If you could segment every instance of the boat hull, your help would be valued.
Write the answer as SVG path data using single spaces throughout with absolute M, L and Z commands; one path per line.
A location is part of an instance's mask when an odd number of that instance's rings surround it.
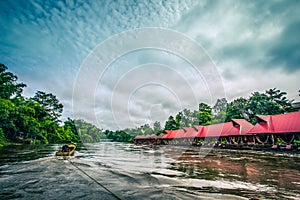
M 72 144 L 68 146 L 69 150 L 70 151 L 64 152 L 62 151 L 58 151 L 54 154 L 57 156 L 73 156 L 76 148 L 76 146 Z

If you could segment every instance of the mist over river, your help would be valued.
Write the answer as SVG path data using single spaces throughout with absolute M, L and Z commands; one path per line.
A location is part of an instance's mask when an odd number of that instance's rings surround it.
M 158 146 L 153 148 L 137 146 L 131 144 L 108 142 L 85 144 L 77 148 L 74 156 L 69 158 L 58 158 L 53 155 L 61 147 L 57 145 L 13 145 L 0 148 L 0 199 L 207 199 L 248 199 L 252 197 L 263 199 L 300 199 L 300 154 L 283 152 L 268 152 L 244 150 L 202 149 L 198 147 Z

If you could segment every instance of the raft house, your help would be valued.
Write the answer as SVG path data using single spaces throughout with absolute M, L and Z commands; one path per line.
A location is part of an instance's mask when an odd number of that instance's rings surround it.
M 229 122 L 204 126 L 195 126 L 191 128 L 185 128 L 177 130 L 165 130 L 165 134 L 157 136 L 155 134 L 149 135 L 139 135 L 134 138 L 134 143 L 137 145 L 188 145 L 219 148 L 242 149 L 255 149 L 259 150 L 261 149 L 300 150 L 300 112 L 291 112 L 291 113 L 272 115 L 256 115 L 257 123 L 253 125 L 244 119 L 233 119 Z

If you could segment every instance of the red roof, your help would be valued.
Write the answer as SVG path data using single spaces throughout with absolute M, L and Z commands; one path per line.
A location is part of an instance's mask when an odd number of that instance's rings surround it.
M 183 130 L 170 130 L 166 130 L 167 134 L 162 138 L 167 139 L 181 138 L 181 131 L 183 132 Z
M 203 126 L 195 126 L 196 130 L 193 128 L 187 128 L 176 130 L 166 130 L 167 134 L 163 137 L 164 139 L 185 138 L 193 138 L 198 137 L 202 138 L 205 137 L 217 137 L 224 136 L 237 135 L 241 135 L 245 134 L 254 126 L 250 124 L 250 123 L 243 119 L 235 119 L 230 122 Z
M 177 130 L 166 130 L 167 134 L 163 136 L 163 139 L 175 139 L 184 138 L 188 138 L 187 135 L 187 131 L 186 133 L 185 129 L 181 129 Z M 196 130 L 195 133 L 194 133 L 189 130 L 189 134 L 191 134 L 189 137 L 193 137 L 192 134 L 194 134 L 195 135 L 197 134 Z
M 206 131 L 203 134 L 204 137 L 213 137 L 228 136 L 228 132 L 233 128 L 233 126 L 232 122 L 226 122 L 228 123 L 214 124 L 206 126 L 205 127 L 202 131 Z
M 201 136 L 202 132 L 202 131 L 204 127 L 204 126 L 195 126 L 196 130 L 197 128 L 197 133 L 196 137 L 203 137 Z
M 247 134 L 254 126 L 250 123 L 244 119 L 232 119 L 233 125 L 234 126 L 239 126 L 239 131 L 237 135 L 247 135 Z
M 249 134 L 270 133 L 291 133 L 300 132 L 300 112 L 294 112 L 290 113 L 268 116 L 264 115 L 257 115 L 258 123 L 247 133 Z
M 178 129 L 180 130 L 171 130 L 169 135 L 168 135 L 167 139 L 182 138 L 183 138 L 184 134 L 184 133 L 183 129 Z
M 172 133 L 172 131 L 170 130 L 165 130 L 166 134 L 161 138 L 165 139 L 169 139 Z
M 185 132 L 184 138 L 195 138 L 197 136 L 198 132 L 198 131 L 193 128 L 189 128 L 187 127 L 183 129 Z
M 234 119 L 230 122 L 222 123 L 218 124 L 214 124 L 205 126 L 197 126 L 198 132 L 197 137 L 221 137 L 239 135 L 245 135 L 252 127 L 253 129 L 253 125 L 243 119 Z

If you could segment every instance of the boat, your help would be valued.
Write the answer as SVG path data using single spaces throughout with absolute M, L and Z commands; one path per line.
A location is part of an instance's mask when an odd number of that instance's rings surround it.
M 55 155 L 58 156 L 70 156 L 74 155 L 74 154 L 76 147 L 74 144 L 71 144 L 67 145 L 67 148 L 59 151 L 57 151 Z

